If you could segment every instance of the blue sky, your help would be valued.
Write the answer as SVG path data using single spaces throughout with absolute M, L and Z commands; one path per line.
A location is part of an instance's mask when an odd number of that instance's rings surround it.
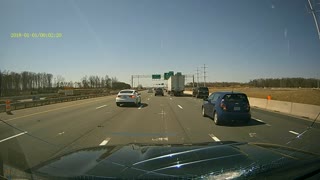
M 320 43 L 312 16 L 306 11 L 307 0 L 258 0 L 130 0 L 61 0 L 56 1 L 38 0 L 0 0 L 0 69 L 18 72 L 22 71 L 45 72 L 63 76 L 68 81 L 79 81 L 84 75 L 115 76 L 120 80 L 129 83 L 132 74 L 146 75 L 155 74 L 162 74 L 171 70 L 185 74 L 195 74 L 197 67 L 207 66 L 207 81 L 233 81 L 246 82 L 252 79 L 267 77 L 320 77 Z M 62 33 L 62 38 L 11 38 L 10 33 L 34 33 L 43 32 Z M 140 79 L 147 85 L 155 83 L 149 80 Z

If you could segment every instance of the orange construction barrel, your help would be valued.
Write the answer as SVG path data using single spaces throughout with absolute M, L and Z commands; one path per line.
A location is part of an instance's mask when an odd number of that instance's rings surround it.
M 6 100 L 6 110 L 7 112 L 11 110 L 10 101 L 11 100 Z
M 267 100 L 271 100 L 271 96 L 269 94 L 267 97 Z

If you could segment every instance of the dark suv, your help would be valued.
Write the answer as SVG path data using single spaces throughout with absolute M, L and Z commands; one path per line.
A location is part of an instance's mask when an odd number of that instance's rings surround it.
M 205 98 L 209 96 L 209 92 L 208 87 L 197 87 L 193 89 L 192 96 L 194 97 L 201 98 L 199 97 Z
M 164 93 L 162 88 L 156 88 L 155 92 L 155 96 L 160 95 L 164 96 Z

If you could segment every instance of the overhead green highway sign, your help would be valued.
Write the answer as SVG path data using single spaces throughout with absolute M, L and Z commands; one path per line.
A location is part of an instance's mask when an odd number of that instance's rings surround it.
M 154 74 L 153 76 L 152 74 L 152 79 L 161 79 L 161 75 L 159 74 Z
M 167 72 L 169 73 L 164 73 L 164 79 L 167 80 L 171 77 L 169 76 L 173 76 L 174 74 L 174 72 L 172 71 Z

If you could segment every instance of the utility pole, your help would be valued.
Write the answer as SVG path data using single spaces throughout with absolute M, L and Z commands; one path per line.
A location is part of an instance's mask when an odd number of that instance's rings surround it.
M 197 87 L 199 87 L 199 70 L 197 66 Z
M 131 75 L 131 88 L 133 88 L 133 75 Z
M 205 64 L 204 63 L 203 70 L 204 84 L 204 88 L 206 85 L 206 68 L 207 68 Z
M 193 89 L 194 87 L 194 75 L 192 75 L 193 81 Z

